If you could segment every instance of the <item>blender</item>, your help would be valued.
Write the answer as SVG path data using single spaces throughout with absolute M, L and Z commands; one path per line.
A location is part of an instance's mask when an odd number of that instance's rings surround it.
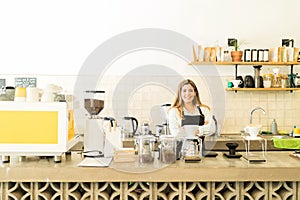
M 84 107 L 89 114 L 87 121 L 86 119 L 86 124 L 84 136 L 84 156 L 87 157 L 103 157 L 104 155 L 103 151 L 104 149 L 105 137 L 102 122 L 103 124 L 103 119 L 98 116 L 99 113 L 103 110 L 104 106 L 104 100 L 100 100 L 100 98 L 96 96 L 99 94 L 106 93 L 103 91 L 84 91 L 88 94 L 93 96 L 92 97 L 84 99 Z

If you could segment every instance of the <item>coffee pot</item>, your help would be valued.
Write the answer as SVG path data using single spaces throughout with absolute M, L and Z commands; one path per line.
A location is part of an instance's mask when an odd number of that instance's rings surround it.
M 183 150 L 182 154 L 183 158 L 186 162 L 191 161 L 200 161 L 202 156 L 202 139 L 200 138 L 197 138 L 193 139 L 185 139 L 183 145 Z
M 137 119 L 133 117 L 130 117 L 126 116 L 128 117 L 123 117 L 122 122 L 122 136 L 123 138 L 128 137 L 133 137 L 135 134 L 138 128 L 138 121 Z

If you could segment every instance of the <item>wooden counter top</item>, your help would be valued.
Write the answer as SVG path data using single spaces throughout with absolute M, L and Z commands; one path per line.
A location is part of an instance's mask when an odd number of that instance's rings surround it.
M 250 164 L 242 158 L 238 159 L 229 159 L 223 156 L 223 152 L 218 152 L 218 156 L 214 158 L 203 158 L 201 162 L 197 163 L 186 163 L 179 161 L 170 165 L 163 165 L 157 160 L 154 165 L 146 165 L 142 166 L 137 163 L 111 163 L 111 166 L 106 168 L 88 167 L 78 167 L 77 164 L 81 162 L 82 158 L 80 154 L 74 152 L 70 155 L 63 156 L 62 163 L 54 163 L 52 158 L 26 157 L 21 161 L 20 157 L 12 157 L 10 163 L 4 164 L 0 164 L 0 182 L 7 182 L 11 181 L 20 182 L 41 182 L 39 181 L 50 182 L 96 182 L 100 181 L 117 182 L 140 181 L 154 182 L 191 181 L 300 181 L 300 159 L 289 156 L 291 152 L 287 151 L 278 151 L 276 152 L 266 152 L 267 163 L 262 163 Z

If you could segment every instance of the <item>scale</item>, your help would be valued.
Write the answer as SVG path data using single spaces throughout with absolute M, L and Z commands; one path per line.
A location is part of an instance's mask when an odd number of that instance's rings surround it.
M 259 163 L 266 162 L 266 154 L 267 144 L 267 140 L 261 137 L 255 137 L 245 136 L 243 137 L 243 141 L 245 144 L 245 149 L 246 151 L 244 156 L 242 157 L 249 163 Z M 254 142 L 252 141 L 256 141 L 260 143 L 261 145 L 261 151 L 253 152 L 255 151 L 250 151 L 251 146 L 251 142 Z

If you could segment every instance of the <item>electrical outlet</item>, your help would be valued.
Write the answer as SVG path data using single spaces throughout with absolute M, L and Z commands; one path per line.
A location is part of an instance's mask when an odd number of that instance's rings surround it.
M 228 38 L 228 46 L 235 46 L 236 42 L 237 44 L 237 39 L 233 38 Z

